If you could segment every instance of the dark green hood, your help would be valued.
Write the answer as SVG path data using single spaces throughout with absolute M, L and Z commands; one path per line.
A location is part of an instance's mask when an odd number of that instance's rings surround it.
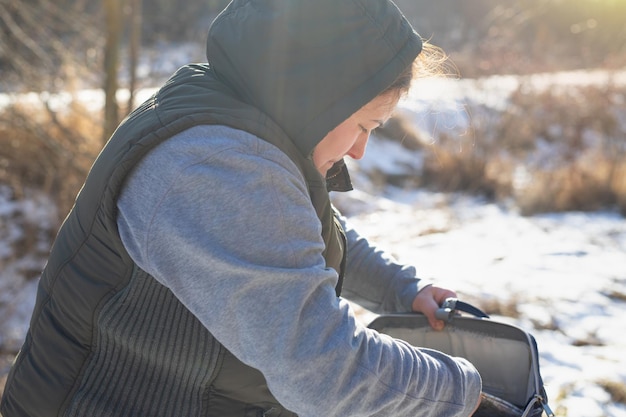
M 387 88 L 414 59 L 420 53 L 422 45 L 421 39 L 392 2 L 378 0 L 235 0 L 215 19 L 210 28 L 207 45 L 207 59 L 217 76 L 234 90 L 241 100 L 261 110 L 276 122 L 292 140 L 305 157 L 309 155 L 317 143 L 331 130 Z

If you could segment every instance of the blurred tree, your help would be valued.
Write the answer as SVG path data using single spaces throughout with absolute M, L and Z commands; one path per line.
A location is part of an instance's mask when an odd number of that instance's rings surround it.
M 144 27 L 144 36 L 147 42 L 175 42 L 195 40 L 203 42 L 210 21 L 228 4 L 230 0 L 187 0 L 183 8 L 177 0 L 152 0 L 143 4 L 144 19 L 146 23 Z
M 139 56 L 141 43 L 142 21 L 142 0 L 130 0 L 127 12 L 128 16 L 129 34 L 129 98 L 127 107 L 128 111 L 132 110 L 135 105 L 134 100 L 137 87 L 137 69 L 139 62 Z
M 37 188 L 49 193 L 56 201 L 63 201 L 63 210 L 70 206 L 89 166 L 94 159 L 90 140 L 93 136 L 98 144 L 100 123 L 94 124 L 92 115 L 72 98 L 79 89 L 93 85 L 98 81 L 102 71 L 99 64 L 100 38 L 95 16 L 81 0 L 0 0 L 0 92 L 8 95 L 26 92 L 38 93 L 29 97 L 38 97 L 38 102 L 21 102 L 17 96 L 14 104 L 3 106 L 0 112 L 0 183 L 9 185 L 17 197 L 24 196 L 27 190 Z M 54 93 L 65 93 L 60 96 Z
M 465 1 L 451 0 L 395 0 L 421 35 L 442 48 L 448 53 L 464 77 L 477 77 L 494 74 L 525 74 L 552 71 L 591 68 L 623 68 L 626 64 L 626 26 L 623 21 L 626 14 L 626 0 L 591 0 L 577 1 L 555 0 L 526 0 L 522 1 L 480 0 Z
M 105 99 L 103 140 L 106 141 L 116 128 L 119 122 L 119 107 L 116 96 L 118 89 L 118 73 L 120 49 L 120 42 L 122 35 L 123 26 L 122 11 L 122 0 L 104 0 L 105 20 L 105 42 L 104 55 L 104 72 L 105 78 L 104 85 Z
M 3 76 L 0 82 L 5 83 L 5 88 L 15 89 L 20 87 L 33 91 L 56 91 L 63 88 L 77 77 L 89 78 L 85 71 L 80 70 L 88 67 L 92 57 L 89 53 L 97 42 L 98 37 L 90 14 L 69 0 L 52 1 L 48 0 L 0 0 L 0 66 Z

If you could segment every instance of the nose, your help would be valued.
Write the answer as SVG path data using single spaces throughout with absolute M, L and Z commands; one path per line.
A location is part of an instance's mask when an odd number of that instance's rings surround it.
M 363 133 L 349 150 L 348 155 L 349 156 L 354 159 L 357 160 L 361 159 L 364 155 L 369 137 L 369 133 Z

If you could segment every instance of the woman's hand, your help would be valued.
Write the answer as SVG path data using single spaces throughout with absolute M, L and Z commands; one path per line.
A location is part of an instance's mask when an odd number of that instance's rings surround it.
M 418 293 L 412 303 L 412 310 L 415 312 L 421 312 L 426 316 L 432 328 L 436 330 L 442 330 L 446 324 L 443 321 L 436 318 L 435 315 L 436 310 L 440 307 L 444 300 L 451 297 L 456 298 L 456 294 L 454 291 L 430 285 L 417 292 Z

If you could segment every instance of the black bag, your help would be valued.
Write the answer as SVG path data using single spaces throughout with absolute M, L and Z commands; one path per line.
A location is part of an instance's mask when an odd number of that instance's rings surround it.
M 481 404 L 473 417 L 540 417 L 545 410 L 547 416 L 554 416 L 548 405 L 539 368 L 537 344 L 533 336 L 518 327 L 489 319 L 487 315 L 475 307 L 455 299 L 448 299 L 437 312 L 437 317 L 447 322 L 444 330 L 438 331 L 431 328 L 425 316 L 418 314 L 395 314 L 378 316 L 368 326 L 380 332 L 405 341 L 415 346 L 433 349 L 458 357 L 463 357 L 472 363 L 480 373 L 483 384 L 483 390 Z M 459 311 L 468 312 L 478 317 L 460 316 Z

